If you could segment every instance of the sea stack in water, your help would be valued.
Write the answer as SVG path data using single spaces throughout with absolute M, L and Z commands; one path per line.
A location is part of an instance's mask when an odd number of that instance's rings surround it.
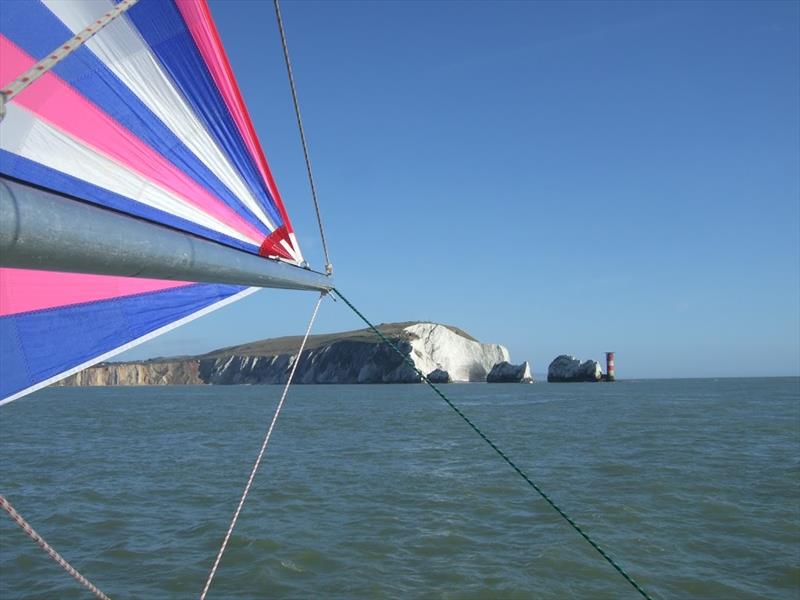
M 428 374 L 427 379 L 432 383 L 440 384 L 443 383 L 451 383 L 452 381 L 450 376 L 448 372 L 442 369 L 436 369 Z
M 602 370 L 600 365 L 597 361 L 589 360 L 582 362 L 574 356 L 568 355 L 560 355 L 549 364 L 547 382 L 594 382 L 602 380 Z
M 487 383 L 533 383 L 533 378 L 527 360 L 520 365 L 514 365 L 506 361 L 494 364 L 486 379 Z

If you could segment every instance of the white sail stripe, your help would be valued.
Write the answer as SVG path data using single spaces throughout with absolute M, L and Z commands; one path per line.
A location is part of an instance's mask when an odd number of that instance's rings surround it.
M 298 260 L 298 256 L 294 248 L 292 248 L 291 244 L 284 239 L 280 239 L 280 244 L 292 257 L 299 265 L 301 261 Z
M 0 145 L 3 149 L 146 205 L 174 215 L 241 241 L 259 246 L 261 242 L 248 236 L 225 224 L 150 180 L 130 170 L 95 149 L 72 137 L 12 101 L 6 108 L 7 113 L 1 125 Z
M 276 228 L 227 156 L 219 147 L 187 103 L 159 62 L 127 19 L 121 18 L 108 26 L 85 45 L 108 68 L 203 162 L 271 232 Z M 71 30 L 77 32 L 113 6 L 109 0 L 42 0 L 49 10 Z
M 298 264 L 302 264 L 305 260 L 299 246 L 298 242 L 294 233 L 292 231 L 289 235 L 293 248 L 292 252 L 294 257 Z
M 6 404 L 63 379 L 80 371 L 139 345 L 196 319 L 237 301 L 258 291 L 263 288 L 257 287 L 249 287 L 240 292 L 204 308 L 198 311 L 124 344 L 65 371 L 13 394 L 6 398 L 0 400 L 0 406 Z

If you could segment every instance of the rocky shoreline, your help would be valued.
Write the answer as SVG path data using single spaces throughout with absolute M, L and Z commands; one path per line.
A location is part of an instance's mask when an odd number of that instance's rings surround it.
M 417 368 L 432 382 L 438 384 L 467 382 L 506 383 L 533 383 L 534 379 L 529 363 L 511 364 L 508 350 L 503 345 L 482 343 L 457 327 L 429 322 L 404 322 L 378 325 L 380 332 L 403 352 L 403 358 L 384 344 L 368 329 L 310 336 L 303 354 L 298 358 L 296 353 L 301 341 L 299 336 L 268 339 L 215 350 L 202 355 L 167 357 L 138 361 L 99 363 L 53 385 L 62 386 L 216 385 L 256 384 L 284 384 L 295 362 L 299 360 L 294 380 L 295 384 L 376 384 L 421 383 Z M 598 361 L 580 359 L 562 353 L 549 364 L 547 382 L 594 382 L 608 380 Z M 412 361 L 416 369 L 409 366 L 404 357 Z
M 294 336 L 260 341 L 217 350 L 202 355 L 159 358 L 143 361 L 104 363 L 86 369 L 56 384 L 66 386 L 234 384 L 280 384 L 286 382 L 291 368 L 297 358 L 296 352 L 301 338 Z M 456 327 L 426 322 L 381 324 L 378 329 L 399 348 L 422 372 L 438 383 L 461 382 L 483 382 L 493 373 L 490 380 L 500 382 L 532 382 L 528 362 L 517 366 L 511 365 L 508 350 L 499 344 L 484 344 Z M 370 330 L 363 330 L 311 336 L 297 366 L 295 384 L 387 383 L 417 383 L 421 381 L 420 375 L 392 350 L 378 340 Z

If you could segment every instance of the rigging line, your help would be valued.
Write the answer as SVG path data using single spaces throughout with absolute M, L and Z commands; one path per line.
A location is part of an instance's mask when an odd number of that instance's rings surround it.
M 404 362 L 414 369 L 420 376 L 450 408 L 454 411 L 520 476 L 580 535 L 629 583 L 647 600 L 652 600 L 651 596 L 595 541 L 531 479 L 449 399 L 419 370 L 408 356 L 404 354 L 373 325 L 338 289 L 334 288 L 333 292 L 340 298 L 363 320 L 381 340 L 403 358 Z
M 326 271 L 328 275 L 332 274 L 332 265 L 330 259 L 320 210 L 318 202 L 317 193 L 308 150 L 306 138 L 301 116 L 289 53 L 279 5 L 279 0 L 273 0 L 284 55 L 292 96 L 299 131 L 314 205 L 322 243 L 326 266 Z
M 268 429 L 256 460 L 252 468 L 250 475 L 221 546 L 199 599 L 204 600 L 212 582 L 223 554 L 226 548 L 241 511 L 264 455 L 277 420 L 282 408 L 290 386 L 315 320 L 321 303 L 327 293 L 323 291 L 318 298 L 295 360 Z
M 28 70 L 0 90 L 0 121 L 5 113 L 5 104 L 9 102 L 17 95 L 84 44 L 97 33 L 118 17 L 135 5 L 140 0 L 122 0 L 121 2 L 54 50 Z
M 35 542 L 58 564 L 72 577 L 101 600 L 110 600 L 107 595 L 100 590 L 74 568 L 31 527 L 23 517 L 19 514 L 5 497 L 0 494 L 0 505 L 26 534 Z

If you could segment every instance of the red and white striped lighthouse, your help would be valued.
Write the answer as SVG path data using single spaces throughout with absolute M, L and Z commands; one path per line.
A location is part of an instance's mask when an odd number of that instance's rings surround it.
M 615 381 L 615 352 L 606 352 L 606 359 L 607 367 L 606 376 L 606 380 L 611 382 Z

